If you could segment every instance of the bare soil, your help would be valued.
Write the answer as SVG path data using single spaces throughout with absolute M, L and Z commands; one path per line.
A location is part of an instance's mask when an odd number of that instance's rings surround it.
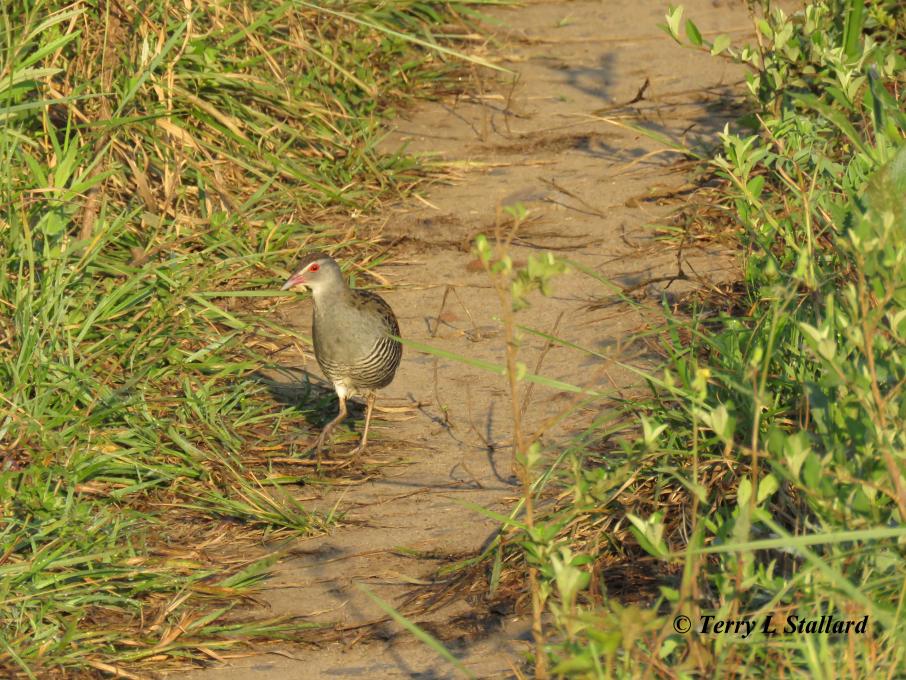
M 493 9 L 495 44 L 485 52 L 519 77 L 475 73 L 470 95 L 423 104 L 398 121 L 384 145 L 460 162 L 456 176 L 389 212 L 383 230 L 392 258 L 377 270 L 406 338 L 471 357 L 501 362 L 504 352 L 497 297 L 469 249 L 475 234 L 493 232 L 500 206 L 521 202 L 531 211 L 512 248 L 515 261 L 550 249 L 631 290 L 634 296 L 656 308 L 665 290 L 671 295 L 725 276 L 734 261 L 715 244 L 688 244 L 681 250 L 654 239 L 652 224 L 682 203 L 686 179 L 680 157 L 635 131 L 606 122 L 604 118 L 650 126 L 675 139 L 710 144 L 732 114 L 742 75 L 737 68 L 674 44 L 656 25 L 662 22 L 666 3 L 613 0 L 606 2 L 527 2 L 519 7 Z M 438 567 L 475 553 L 492 538 L 499 525 L 465 504 L 475 504 L 505 514 L 519 493 L 511 473 L 510 415 L 504 378 L 458 363 L 408 350 L 395 382 L 382 393 L 366 468 L 375 473 L 357 482 L 306 487 L 301 496 L 310 507 L 341 511 L 343 521 L 328 535 L 300 541 L 292 556 L 281 563 L 262 595 L 264 614 L 305 616 L 336 631 L 319 646 L 277 647 L 273 653 L 232 658 L 209 669 L 169 676 L 229 680 L 303 678 L 447 678 L 457 674 L 449 665 L 392 621 L 375 626 L 385 615 L 358 587 L 359 583 L 396 606 L 435 595 L 442 599 L 432 611 L 417 610 L 413 618 L 442 639 L 479 678 L 512 677 L 528 648 L 528 622 L 513 609 L 484 603 L 480 592 L 445 591 L 434 576 Z M 614 301 L 613 290 L 576 270 L 559 278 L 552 298 L 537 297 L 520 322 L 620 360 L 644 366 L 646 348 L 626 341 L 649 324 L 645 312 Z M 526 336 L 521 359 L 532 369 L 544 353 L 540 373 L 567 382 L 625 394 L 639 379 L 620 365 Z M 690 0 L 685 7 L 706 36 L 747 33 L 749 23 L 743 2 Z M 312 355 L 286 354 L 280 360 L 288 370 L 271 373 L 276 393 L 290 398 L 299 391 L 300 369 L 318 373 Z M 572 403 L 571 395 L 535 387 L 526 417 L 531 430 Z M 554 446 L 590 420 L 602 407 L 598 405 L 572 415 L 544 434 L 544 443 Z M 281 314 L 307 334 L 310 301 L 282 305 Z M 348 422 L 357 431 L 334 439 L 338 461 L 350 449 L 361 425 L 361 416 Z M 677 273 L 678 259 L 690 280 L 667 280 Z

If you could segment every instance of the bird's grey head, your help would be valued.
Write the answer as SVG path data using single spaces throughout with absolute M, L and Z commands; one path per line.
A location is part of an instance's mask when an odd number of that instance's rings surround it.
M 332 289 L 342 290 L 346 288 L 346 283 L 338 264 L 329 256 L 321 252 L 313 252 L 306 255 L 300 262 L 292 275 L 283 286 L 281 290 L 289 290 L 299 286 L 303 286 L 309 289 L 315 298 Z

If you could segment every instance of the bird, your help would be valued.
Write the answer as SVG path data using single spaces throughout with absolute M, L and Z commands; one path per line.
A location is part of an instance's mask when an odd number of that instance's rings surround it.
M 315 358 L 326 378 L 332 383 L 339 401 L 339 414 L 323 427 L 315 447 L 318 460 L 334 428 L 347 417 L 347 398 L 354 396 L 365 396 L 367 405 L 363 432 L 359 443 L 351 453 L 355 459 L 365 450 L 368 442 L 368 431 L 376 397 L 375 391 L 387 387 L 393 380 L 402 358 L 402 346 L 398 321 L 390 305 L 373 291 L 350 288 L 336 260 L 322 252 L 310 252 L 304 256 L 282 287 L 283 291 L 304 287 L 310 291 L 313 299 L 312 334 Z

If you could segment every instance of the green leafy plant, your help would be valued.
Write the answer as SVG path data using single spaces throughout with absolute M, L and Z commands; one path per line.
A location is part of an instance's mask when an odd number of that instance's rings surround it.
M 517 539 L 527 553 L 529 587 L 531 592 L 533 620 L 532 630 L 535 643 L 535 675 L 542 678 L 548 675 L 542 618 L 549 591 L 547 580 L 539 580 L 539 568 L 554 567 L 549 555 L 555 548 L 552 539 L 556 532 L 550 524 L 536 524 L 534 506 L 535 480 L 541 462 L 541 448 L 537 436 L 528 436 L 524 431 L 522 420 L 523 409 L 521 384 L 528 371 L 525 365 L 517 360 L 520 340 L 514 313 L 528 306 L 527 296 L 535 290 L 549 296 L 553 279 L 565 270 L 565 265 L 549 254 L 538 257 L 532 255 L 524 268 L 516 268 L 509 254 L 512 238 L 528 214 L 523 205 L 505 206 L 502 211 L 509 217 L 510 230 L 505 234 L 502 216 L 498 215 L 498 224 L 494 247 L 485 235 L 476 236 L 474 247 L 498 294 L 506 345 L 506 366 L 513 426 L 513 470 L 522 483 L 522 505 L 524 509 L 524 535 Z M 558 562 L 554 571 L 561 575 L 558 583 L 574 598 L 578 578 L 564 575 L 573 565 L 571 560 Z

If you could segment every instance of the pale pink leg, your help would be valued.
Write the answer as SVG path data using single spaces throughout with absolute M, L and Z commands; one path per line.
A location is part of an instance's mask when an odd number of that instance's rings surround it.
M 356 459 L 364 451 L 367 445 L 368 435 L 368 431 L 376 396 L 373 392 L 368 394 L 367 401 L 365 423 L 362 436 L 359 445 L 351 452 Z
M 338 393 L 339 405 L 339 414 L 323 428 L 318 438 L 316 445 L 317 459 L 320 464 L 322 450 L 333 429 L 343 420 L 347 417 L 346 397 L 345 393 Z

